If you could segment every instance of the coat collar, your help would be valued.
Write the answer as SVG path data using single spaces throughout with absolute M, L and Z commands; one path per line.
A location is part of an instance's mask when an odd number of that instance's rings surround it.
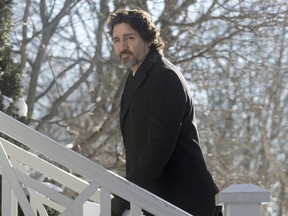
M 133 77 L 132 72 L 133 71 L 130 71 L 126 81 L 121 100 L 120 122 L 122 128 L 122 123 L 124 118 L 128 111 L 136 91 L 139 87 L 142 84 L 149 74 L 154 65 L 161 56 L 159 52 L 153 49 L 151 49 L 146 57 L 139 67 L 137 71 Z

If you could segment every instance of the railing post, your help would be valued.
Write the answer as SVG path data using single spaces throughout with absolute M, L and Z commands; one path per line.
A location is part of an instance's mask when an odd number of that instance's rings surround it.
M 224 216 L 261 216 L 261 204 L 265 202 L 270 202 L 270 192 L 262 188 L 252 184 L 235 184 L 228 187 L 216 195 L 216 205 L 224 205 Z
M 100 205 L 96 203 L 88 201 L 86 201 L 83 206 L 83 216 L 100 216 Z

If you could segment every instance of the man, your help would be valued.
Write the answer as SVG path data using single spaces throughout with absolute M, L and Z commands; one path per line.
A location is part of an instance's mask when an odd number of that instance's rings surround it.
M 182 74 L 162 53 L 164 45 L 160 37 L 160 33 L 147 12 L 138 9 L 130 10 L 123 9 L 111 14 L 108 20 L 108 25 L 115 53 L 121 61 L 122 66 L 130 70 L 123 92 L 121 100 L 120 123 L 126 154 L 126 179 L 146 189 L 171 203 L 196 216 L 209 216 L 220 215 L 220 208 L 215 206 L 215 195 L 218 190 L 207 168 L 198 143 L 198 134 L 194 114 L 194 108 L 189 90 Z M 125 209 L 129 208 L 126 202 L 117 197 L 112 200 L 112 215 L 121 215 Z

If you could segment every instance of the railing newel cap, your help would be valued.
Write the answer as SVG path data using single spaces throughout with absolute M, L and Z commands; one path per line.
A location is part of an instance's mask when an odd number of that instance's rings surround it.
M 219 192 L 216 196 L 216 203 L 219 204 L 229 204 L 236 203 L 240 204 L 240 203 L 244 204 L 253 203 L 258 203 L 269 202 L 270 200 L 270 192 L 263 188 L 253 184 L 234 184 L 230 186 Z

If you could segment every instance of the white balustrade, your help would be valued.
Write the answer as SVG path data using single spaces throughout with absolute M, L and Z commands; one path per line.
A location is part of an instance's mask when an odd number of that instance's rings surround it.
M 142 216 L 142 209 L 158 216 L 189 216 L 189 214 L 121 177 L 107 170 L 101 166 L 32 129 L 1 112 L 0 113 L 0 132 L 16 140 L 25 146 L 32 149 L 28 151 L 0 137 L 0 175 L 2 175 L 2 215 L 18 216 L 17 208 L 19 203 L 25 215 L 31 216 L 33 215 L 48 216 L 45 205 L 59 212 L 64 216 L 97 216 L 101 215 L 110 216 L 111 208 L 111 194 L 115 194 L 129 201 L 131 205 L 131 210 L 126 212 L 128 216 Z M 236 184 L 228 187 L 216 195 L 216 204 L 224 206 L 223 212 L 225 216 L 261 216 L 261 204 L 270 201 L 270 193 L 264 189 L 252 184 Z M 59 189 L 49 187 L 40 180 L 29 175 L 27 168 L 41 174 L 45 178 L 51 180 L 57 184 Z M 77 197 L 69 197 L 62 191 L 66 188 L 71 189 Z
M 71 150 L 1 112 L 0 113 L 0 132 L 12 138 L 22 144 L 25 148 L 20 147 L 0 137 L 0 164 L 2 176 L 2 215 L 17 216 L 17 207 L 19 203 L 25 215 L 30 216 L 37 215 L 46 216 L 48 215 L 44 206 L 48 206 L 64 215 L 68 216 L 75 215 L 79 216 L 88 215 L 93 211 L 98 209 L 98 213 L 95 216 L 99 213 L 99 205 L 101 215 L 110 216 L 111 208 L 111 194 L 115 194 L 125 199 L 131 203 L 131 215 L 136 216 L 142 216 L 141 208 L 158 216 L 189 216 L 189 214 L 160 198 L 117 175 L 113 173 L 96 163 Z M 47 179 L 54 182 L 63 189 L 68 188 L 74 191 L 76 197 L 69 197 L 66 194 L 49 187 L 38 179 L 36 179 L 29 175 L 27 168 L 42 174 Z

